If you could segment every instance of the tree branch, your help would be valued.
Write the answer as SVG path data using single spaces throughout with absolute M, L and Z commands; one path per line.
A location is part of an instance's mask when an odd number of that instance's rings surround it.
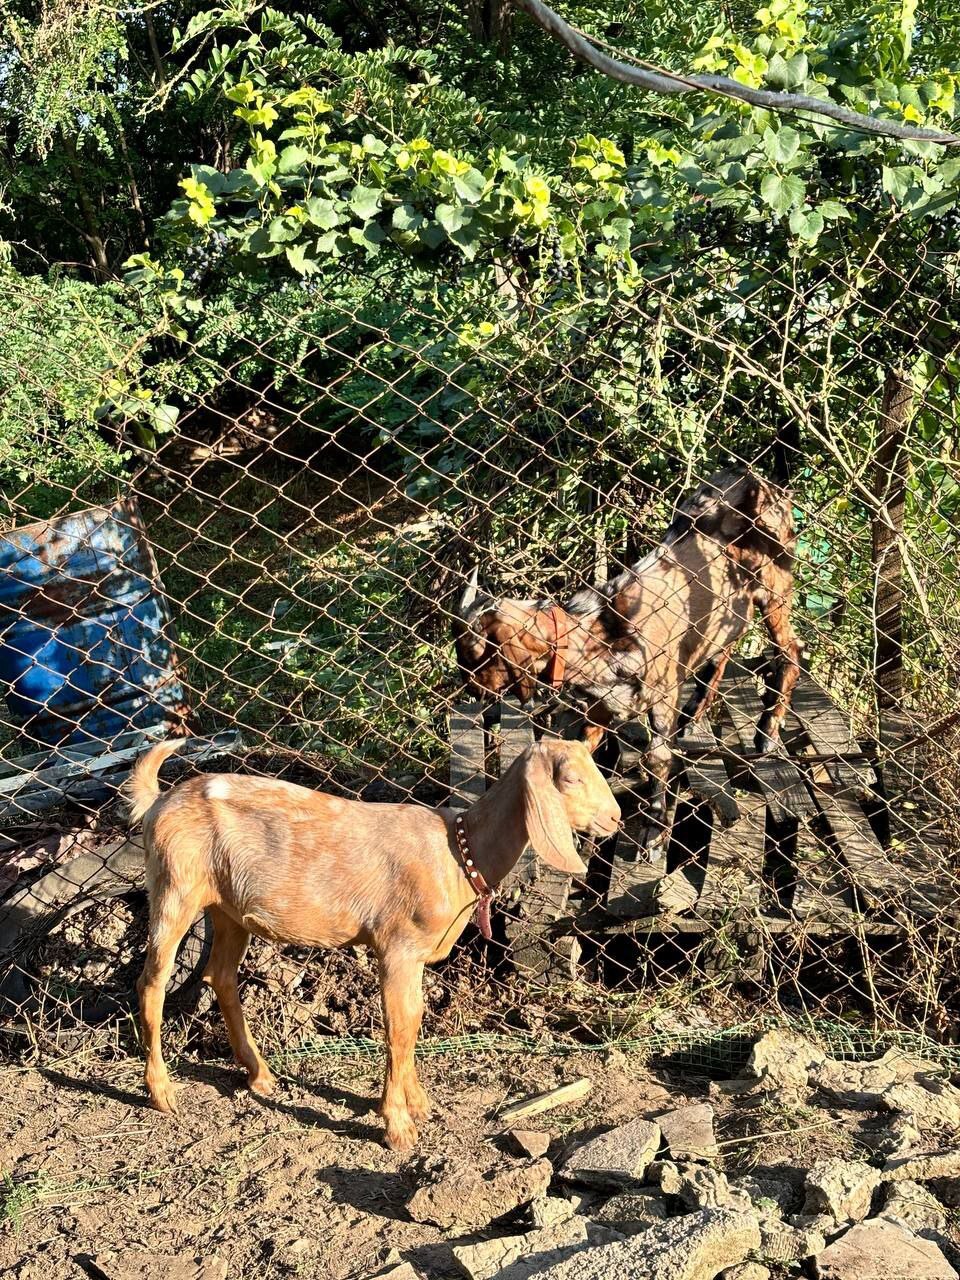
M 960 136 L 946 131 L 917 127 L 856 112 L 829 100 L 803 95 L 750 88 L 728 77 L 713 75 L 683 75 L 660 69 L 644 70 L 603 53 L 540 0 L 513 0 L 514 4 L 580 59 L 609 77 L 657 93 L 672 95 L 694 92 L 716 93 L 744 101 L 754 106 L 780 112 L 806 111 L 825 117 L 858 132 L 909 140 L 928 141 L 946 145 L 960 145 Z

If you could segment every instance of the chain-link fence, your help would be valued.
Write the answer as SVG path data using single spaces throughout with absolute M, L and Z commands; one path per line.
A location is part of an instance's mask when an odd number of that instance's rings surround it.
M 891 1035 L 949 1043 L 958 1010 L 958 603 L 954 248 L 931 237 L 905 257 L 875 249 L 844 267 L 728 253 L 723 212 L 706 204 L 689 214 L 687 260 L 648 274 L 630 294 L 568 289 L 570 266 L 544 246 L 540 293 L 531 297 L 499 259 L 472 268 L 477 286 L 453 304 L 410 263 L 326 287 L 289 282 L 234 295 L 185 331 L 151 333 L 140 398 L 119 400 L 80 446 L 58 410 L 39 427 L 25 420 L 39 396 L 7 338 L 1 597 L 6 694 L 0 774 L 0 987 L 6 1052 L 46 1055 L 81 1046 L 133 1048 L 131 1013 L 147 928 L 141 845 L 125 827 L 116 789 L 151 738 L 185 733 L 191 746 L 164 769 L 165 784 L 199 770 L 256 773 L 364 799 L 469 805 L 537 735 L 590 733 L 624 814 L 618 837 L 581 846 L 588 875 L 572 882 L 524 858 L 503 889 L 490 942 L 469 926 L 452 956 L 428 975 L 426 1036 L 526 1046 L 645 1041 L 659 1048 L 734 1043 L 733 1029 L 771 1016 L 822 1020 L 851 1052 Z M 266 1050 L 296 1055 L 379 1034 L 374 960 L 256 943 L 245 961 L 246 1016 Z M 183 1051 L 218 1029 L 200 979 L 210 935 L 199 921 L 181 952 L 171 994 Z M 775 642 L 791 621 L 802 644 L 801 672 L 776 742 L 755 742 L 793 668 L 790 646 L 771 649 L 761 614 Z M 48 341 L 43 310 L 25 291 L 6 322 L 24 349 Z M 141 429 L 138 411 L 156 390 L 180 415 L 164 434 Z M 788 489 L 796 540 L 790 605 L 790 534 L 774 491 L 739 479 L 741 469 Z M 657 819 L 657 745 L 670 746 L 665 811 Z M 697 689 L 709 704 L 685 727 L 670 717 Z M 46 388 L 61 407 L 72 375 L 68 353 Z M 607 696 L 622 676 L 636 696 L 631 709 Z M 728 500 L 702 486 L 719 470 Z M 746 598 L 757 601 L 755 626 L 742 625 Z

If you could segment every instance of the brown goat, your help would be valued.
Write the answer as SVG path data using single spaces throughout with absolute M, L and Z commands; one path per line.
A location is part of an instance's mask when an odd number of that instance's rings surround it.
M 275 1083 L 247 1028 L 239 1001 L 237 972 L 251 935 L 304 946 L 332 948 L 364 944 L 377 955 L 387 1044 L 387 1065 L 381 1107 L 389 1147 L 408 1149 L 418 1137 L 415 1122 L 429 1116 L 429 1101 L 417 1078 L 413 1055 L 423 1011 L 422 980 L 424 965 L 447 957 L 478 902 L 508 874 L 529 842 L 546 863 L 571 875 L 587 870 L 575 850 L 572 829 L 608 836 L 618 825 L 621 811 L 583 743 L 548 741 L 529 747 L 494 786 L 464 814 L 407 804 L 364 803 L 336 797 L 277 780 L 235 775 L 204 775 L 159 794 L 158 769 L 180 743 L 168 741 L 149 750 L 135 767 L 127 786 L 133 821 L 143 820 L 150 919 L 146 961 L 139 983 L 146 1084 L 153 1106 L 162 1111 L 176 1110 L 175 1092 L 161 1052 L 161 1024 L 165 989 L 180 941 L 202 910 L 210 911 L 215 937 L 205 979 L 214 988 L 235 1055 L 255 1093 L 271 1094 Z
M 479 593 L 476 571 L 458 607 L 454 630 L 458 661 L 469 686 L 478 693 L 497 696 L 512 692 L 527 702 L 539 687 L 564 691 L 587 700 L 586 740 L 594 750 L 611 722 L 647 717 L 652 736 L 644 761 L 655 783 L 646 843 L 654 845 L 664 834 L 665 795 L 675 737 L 684 724 L 702 715 L 713 700 L 730 654 L 758 608 L 777 651 L 776 669 L 768 683 L 764 713 L 757 730 L 757 750 L 773 751 L 799 672 L 799 645 L 790 620 L 795 539 L 790 500 L 783 491 L 749 472 L 721 470 L 683 499 L 658 549 L 606 584 L 580 591 L 562 608 L 537 600 L 492 599 Z M 682 685 L 696 675 L 698 690 L 686 708 L 680 709 Z

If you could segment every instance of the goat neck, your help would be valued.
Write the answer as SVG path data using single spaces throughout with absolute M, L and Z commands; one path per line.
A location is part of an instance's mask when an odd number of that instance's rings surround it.
M 522 761 L 517 760 L 503 777 L 463 814 L 470 852 L 477 869 L 492 889 L 498 887 L 519 860 L 528 842 L 524 808 L 525 774 Z

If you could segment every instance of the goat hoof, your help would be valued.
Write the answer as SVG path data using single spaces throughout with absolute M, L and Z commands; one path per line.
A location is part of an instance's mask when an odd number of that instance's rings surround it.
M 418 1132 L 414 1124 L 410 1120 L 402 1122 L 396 1120 L 388 1124 L 385 1135 L 385 1143 L 391 1150 L 399 1152 L 409 1151 L 415 1146 L 418 1139 Z
M 251 1091 L 256 1094 L 263 1097 L 271 1097 L 275 1094 L 277 1082 L 274 1076 L 269 1071 L 265 1070 L 248 1080 L 248 1086 Z
M 148 1086 L 150 1097 L 151 1106 L 160 1113 L 175 1115 L 178 1110 L 176 1094 L 176 1087 L 169 1081 L 162 1083 Z

